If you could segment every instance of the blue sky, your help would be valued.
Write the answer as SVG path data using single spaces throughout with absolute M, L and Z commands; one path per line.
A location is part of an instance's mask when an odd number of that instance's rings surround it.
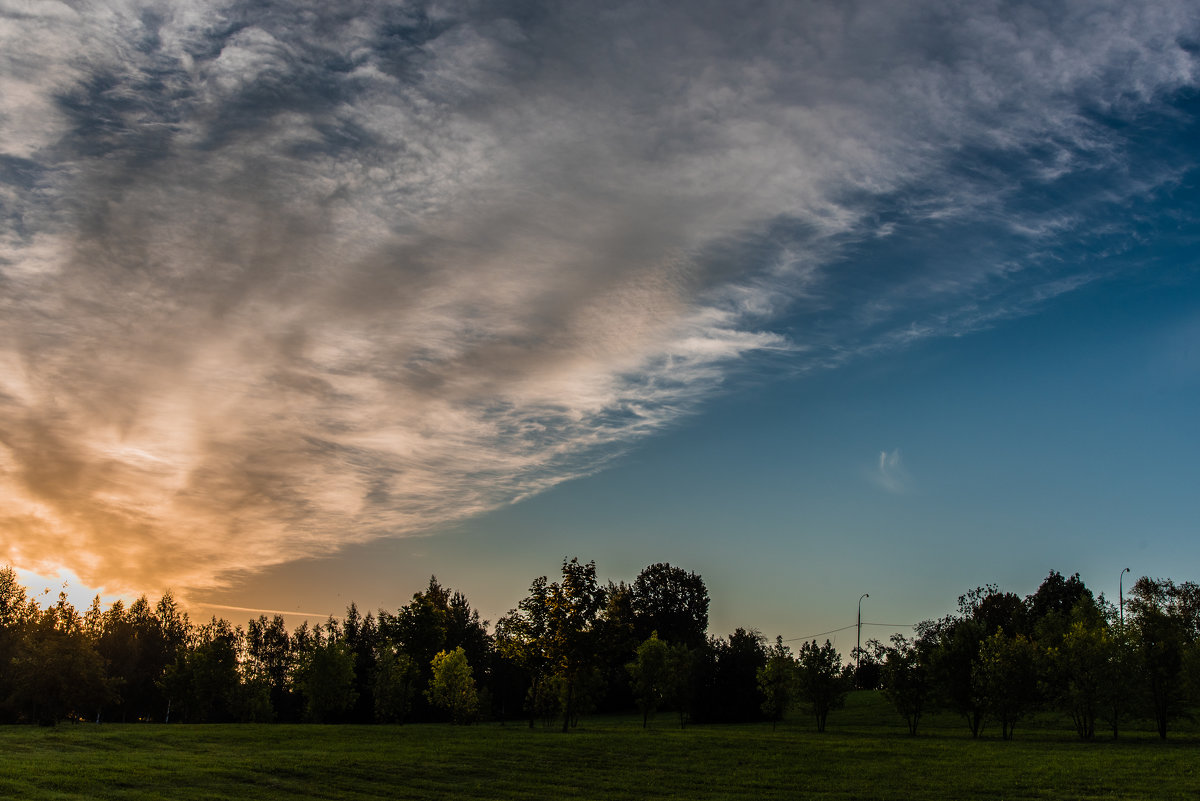
M 172 588 L 199 613 L 340 613 L 350 599 L 367 608 L 399 606 L 432 573 L 465 592 L 494 620 L 565 557 L 595 558 L 602 576 L 630 580 L 648 563 L 665 560 L 703 573 L 713 594 L 713 631 L 744 625 L 791 637 L 844 626 L 863 591 L 872 621 L 909 622 L 946 612 L 960 592 L 986 581 L 1030 593 L 1050 569 L 1075 572 L 1111 596 L 1119 569 L 1183 578 L 1194 557 L 1200 276 L 1196 261 L 1200 26 L 1187 2 L 692 4 L 249 3 L 196 1 L 0 7 L 0 557 L 31 575 L 69 575 L 111 596 Z
M 563 557 L 595 558 L 602 575 L 629 581 L 643 565 L 662 559 L 701 572 L 710 584 L 714 632 L 745 626 L 788 637 L 814 634 L 854 623 L 858 595 L 866 591 L 864 621 L 908 624 L 949 612 L 961 592 L 990 581 L 1023 595 L 1032 592 L 1049 571 L 1080 572 L 1090 587 L 1116 601 L 1119 570 L 1129 565 L 1137 574 L 1182 577 L 1199 557 L 1195 446 L 1200 436 L 1193 400 L 1200 387 L 1200 283 L 1195 263 L 1164 275 L 1140 273 L 1083 289 L 1043 311 L 967 337 L 936 339 L 885 357 L 864 359 L 844 368 L 732 390 L 674 429 L 639 445 L 615 466 L 423 540 L 384 542 L 269 572 L 266 586 L 219 596 L 228 602 L 249 596 L 267 604 L 295 583 L 324 589 L 317 596 L 333 610 L 344 603 L 347 569 L 374 606 L 394 607 L 428 572 L 465 589 L 494 618 L 516 602 L 533 575 L 552 574 Z M 833 636 L 845 651 L 853 644 L 854 630 Z M 864 636 L 887 637 L 893 627 L 868 627 Z

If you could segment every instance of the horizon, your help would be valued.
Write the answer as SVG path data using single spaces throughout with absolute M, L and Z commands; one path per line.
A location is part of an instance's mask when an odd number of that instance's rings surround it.
M 202 604 L 180 610 L 193 626 L 202 626 L 210 620 L 223 620 L 238 629 L 244 629 L 243 620 L 233 612 L 249 613 L 246 623 L 257 619 L 281 617 L 291 632 L 301 625 L 318 626 L 327 621 L 343 622 L 352 603 L 360 616 L 377 618 L 384 613 L 393 614 L 426 589 L 427 584 L 423 584 L 403 601 L 390 607 L 362 608 L 352 598 L 341 612 L 320 613 L 211 604 Z M 127 609 L 136 598 L 129 596 L 110 596 L 103 599 L 98 592 L 85 599 L 77 582 L 60 581 L 56 587 L 42 577 L 19 569 L 15 572 L 29 599 L 46 603 L 38 603 L 43 609 L 51 605 L 60 591 L 67 596 L 67 601 L 81 614 L 98 599 L 104 610 L 119 602 Z M 989 582 L 965 589 L 939 613 L 930 614 L 907 625 L 862 619 L 863 634 L 862 645 L 874 640 L 886 646 L 892 633 L 910 634 L 919 626 L 955 614 L 962 597 L 972 590 L 994 589 L 1002 593 L 1013 593 L 1027 602 L 1035 592 L 1015 592 L 1010 588 Z M 853 631 L 857 645 L 858 623 L 856 619 L 852 624 L 804 635 L 785 636 L 779 632 L 772 634 L 748 622 L 731 627 L 727 631 L 718 630 L 710 623 L 707 634 L 712 637 L 726 638 L 737 629 L 758 633 L 768 645 L 778 636 L 785 644 L 825 640 L 840 650 L 843 660 L 851 660 L 852 646 L 839 643 L 839 635 L 846 637 Z M 1079 574 L 1052 570 L 1035 587 L 1056 573 L 1067 578 L 1078 577 L 1100 603 L 1112 603 L 1103 590 L 1093 590 Z M 480 614 L 481 623 L 490 634 L 494 634 L 498 618 L 516 611 L 518 597 L 506 612 L 491 618 Z M 601 584 L 631 584 L 634 577 L 613 578 L 598 574 Z M 171 590 L 167 589 L 160 595 L 141 595 L 153 606 Z M 467 588 L 443 584 L 446 589 L 461 593 L 471 601 Z M 1128 584 L 1131 588 L 1139 578 L 1131 575 Z M 195 615 L 193 610 L 206 610 L 211 614 Z M 552 581 L 558 578 L 552 573 L 542 577 Z M 1176 577 L 1149 577 L 1156 581 L 1162 578 L 1172 580 Z M 435 574 L 428 578 L 441 584 Z M 878 629 L 887 630 L 883 635 Z

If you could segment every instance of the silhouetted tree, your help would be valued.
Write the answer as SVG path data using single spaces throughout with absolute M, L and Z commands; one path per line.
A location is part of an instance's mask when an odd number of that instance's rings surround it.
M 528 678 L 528 689 L 526 695 L 526 708 L 529 713 L 529 727 L 533 728 L 535 720 L 538 715 L 539 700 L 544 694 L 542 686 L 554 672 L 549 648 L 550 624 L 549 584 L 545 576 L 533 580 L 528 594 L 515 609 L 498 621 L 495 634 L 498 652 L 523 670 Z
M 691 718 L 695 692 L 695 668 L 698 650 L 689 649 L 682 643 L 668 644 L 667 663 L 672 680 L 668 683 L 664 700 L 666 705 L 676 709 L 681 730 Z
M 999 591 L 993 586 L 988 586 L 972 609 L 971 616 L 979 625 L 984 637 L 990 636 L 1000 629 L 1004 629 L 1011 637 L 1021 633 L 1027 637 L 1032 635 L 1032 628 L 1028 611 L 1023 600 L 1013 593 Z
M 799 698 L 806 703 L 809 712 L 815 717 L 818 732 L 824 732 L 829 712 L 842 707 L 850 686 L 850 682 L 843 669 L 840 655 L 827 639 L 821 647 L 814 641 L 803 643 L 797 658 L 797 685 Z
M 1184 656 L 1200 625 L 1200 594 L 1196 585 L 1189 582 L 1177 586 L 1173 581 L 1142 577 L 1135 582 L 1126 605 L 1128 611 L 1127 620 L 1136 664 L 1160 738 L 1166 738 L 1170 721 L 1182 713 L 1185 685 Z
M 928 640 L 910 640 L 899 634 L 894 634 L 891 639 L 892 646 L 886 649 L 881 669 L 883 693 L 905 720 L 910 735 L 915 735 L 920 720 L 925 710 L 932 690 L 929 663 L 932 646 Z
M 635 700 L 643 718 L 643 728 L 647 727 L 648 721 L 662 703 L 667 692 L 666 687 L 671 679 L 667 659 L 667 646 L 654 631 L 636 650 L 634 660 L 626 665 L 629 674 Z
M 294 674 L 299 664 L 298 656 L 292 648 L 292 642 L 283 617 L 278 614 L 269 619 L 265 615 L 249 621 L 244 640 L 245 653 L 243 660 L 243 667 L 247 681 L 267 688 L 273 712 L 281 721 L 292 721 L 299 719 L 301 706 L 297 694 L 293 692 Z
M 761 706 L 763 699 L 757 683 L 758 672 L 767 662 L 766 640 L 758 630 L 738 627 L 726 640 L 711 640 L 715 648 L 715 681 L 710 690 L 715 700 L 715 720 L 729 722 L 756 720 L 761 719 Z
M 981 644 L 985 637 L 982 625 L 970 617 L 947 617 L 939 621 L 925 621 L 917 626 L 919 638 L 935 644 L 930 653 L 929 665 L 936 701 L 939 706 L 962 716 L 966 722 L 973 738 L 978 737 L 982 731 L 985 719 L 985 706 L 977 682 L 978 675 L 974 669 L 977 662 Z
M 38 617 L 37 604 L 27 597 L 25 588 L 20 585 L 15 572 L 10 566 L 0 567 L 0 722 L 11 722 L 17 720 L 17 711 L 14 707 L 15 679 L 12 662 L 17 656 L 28 625 Z
M 315 722 L 339 722 L 352 709 L 357 698 L 355 687 L 354 656 L 344 640 L 328 642 L 311 650 L 298 672 L 298 683 L 304 699 L 305 715 L 308 720 Z
M 1044 647 L 1054 647 L 1072 624 L 1072 615 L 1081 604 L 1096 609 L 1095 598 L 1077 573 L 1067 579 L 1056 571 L 1051 571 L 1035 593 L 1027 597 L 1025 602 L 1032 632 Z
M 594 626 L 604 602 L 604 594 L 597 582 L 594 561 L 582 566 L 576 558 L 563 563 L 561 581 L 550 585 L 548 594 L 550 627 L 549 652 L 555 674 L 564 682 L 563 733 L 567 732 L 576 713 L 577 693 L 594 672 L 595 650 Z
M 549 583 L 543 576 L 533 582 L 529 594 L 503 621 L 502 630 L 498 634 L 506 651 L 530 667 L 533 677 L 530 694 L 534 707 L 544 704 L 547 693 L 547 678 L 555 677 L 562 706 L 564 733 L 570 728 L 584 689 L 597 680 L 596 659 L 596 632 L 599 613 L 604 604 L 604 592 L 597 582 L 594 562 L 580 564 L 577 558 L 562 562 L 562 581 Z
M 759 691 L 763 697 L 762 710 L 772 722 L 772 730 L 775 730 L 777 723 L 782 720 L 787 711 L 794 703 L 799 680 L 797 664 L 790 649 L 783 642 L 781 637 L 777 636 L 775 644 L 768 649 L 766 664 L 758 670 L 757 676 Z
M 197 723 L 234 721 L 248 717 L 245 702 L 249 699 L 243 694 L 238 661 L 241 632 L 232 628 L 228 622 L 214 618 L 196 631 L 192 647 L 182 650 L 174 663 L 166 668 L 159 684 L 168 701 L 171 719 Z M 269 711 L 269 699 L 266 704 Z
M 356 604 L 352 602 L 349 606 L 343 625 L 342 639 L 353 658 L 355 678 L 354 687 L 356 697 L 355 706 L 348 717 L 355 722 L 366 723 L 375 718 L 375 701 L 374 696 L 377 668 L 376 655 L 382 638 L 373 615 L 360 616 Z
M 376 720 L 383 723 L 403 723 L 408 713 L 417 690 L 416 683 L 420 675 L 419 671 L 408 654 L 389 645 L 382 645 L 377 658 L 377 668 L 373 695 L 374 699 Z
M 624 582 L 616 583 L 609 582 L 605 591 L 605 606 L 596 623 L 597 666 L 604 684 L 604 694 L 599 705 L 601 711 L 623 711 L 635 706 L 634 694 L 629 681 L 626 666 L 640 643 L 636 633 L 635 617 L 632 602 L 632 588 Z
M 958 613 L 936 621 L 925 621 L 917 626 L 919 638 L 935 644 L 930 654 L 930 665 L 936 699 L 939 705 L 963 716 L 974 738 L 982 732 L 986 714 L 985 696 L 979 684 L 982 675 L 976 670 L 983 641 L 1000 629 L 1011 634 L 1019 633 L 1028 636 L 1029 616 L 1024 602 L 1013 593 L 1001 593 L 995 585 L 985 585 L 971 590 L 958 597 Z
M 666 563 L 656 563 L 643 569 L 633 583 L 631 603 L 638 637 L 644 639 L 655 631 L 665 641 L 695 648 L 703 644 L 707 636 L 709 597 L 703 580 L 700 575 Z
M 973 668 L 973 679 L 985 710 L 1001 722 L 1003 740 L 1012 740 L 1015 724 L 1037 706 L 1039 700 L 1037 663 L 1038 651 L 1035 643 L 1020 633 L 1010 638 L 1001 627 L 981 643 L 979 656 Z
M 1046 667 L 1043 677 L 1043 685 L 1052 703 L 1069 714 L 1081 739 L 1090 740 L 1094 737 L 1096 721 L 1106 707 L 1106 696 L 1117 683 L 1113 674 L 1118 664 L 1117 643 L 1110 635 L 1106 622 L 1090 599 L 1081 598 L 1074 609 L 1069 627 L 1055 643 L 1046 648 Z
M 486 622 L 481 620 L 464 595 L 442 586 L 435 576 L 431 576 L 426 590 L 413 594 L 410 603 L 400 608 L 394 616 L 381 612 L 378 624 L 380 641 L 389 641 L 408 655 L 420 671 L 418 686 L 427 687 L 432 675 L 432 658 L 441 651 L 462 647 L 475 672 L 477 683 L 483 683 L 492 645 L 486 629 Z M 428 698 L 422 694 L 414 698 L 417 716 L 429 716 Z
M 92 718 L 112 694 L 112 684 L 105 673 L 103 660 L 93 647 L 82 627 L 82 620 L 66 599 L 65 594 L 60 594 L 58 604 L 48 608 L 25 626 L 24 633 L 11 664 L 13 705 L 26 720 L 48 726 L 69 718 Z
M 852 649 L 851 656 L 853 663 L 852 684 L 855 689 L 874 690 L 881 686 L 882 678 L 882 666 L 886 653 L 886 649 L 877 639 L 871 638 L 863 646 Z

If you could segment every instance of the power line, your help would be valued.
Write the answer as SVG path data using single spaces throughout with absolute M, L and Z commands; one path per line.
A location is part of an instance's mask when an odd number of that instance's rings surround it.
M 789 638 L 783 641 L 788 642 L 798 640 L 807 640 L 822 636 L 856 628 L 858 624 L 853 624 L 840 628 L 811 635 Z
M 782 641 L 789 642 L 800 640 L 810 640 L 815 638 L 856 628 L 858 624 L 856 623 L 836 629 L 822 632 L 816 634 L 786 638 Z M 863 622 L 862 626 L 875 626 L 893 628 L 913 628 L 917 624 L 907 624 L 881 623 Z

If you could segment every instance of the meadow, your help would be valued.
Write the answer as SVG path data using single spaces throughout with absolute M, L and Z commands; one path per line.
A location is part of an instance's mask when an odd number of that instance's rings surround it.
M 1118 741 L 1078 742 L 1066 721 L 1052 717 L 1034 720 L 1006 743 L 995 730 L 975 741 L 953 716 L 941 715 L 923 720 L 923 731 L 914 739 L 874 693 L 857 693 L 846 708 L 830 717 L 828 732 L 817 734 L 809 719 L 795 715 L 773 731 L 770 724 L 674 727 L 672 714 L 660 714 L 645 731 L 638 717 L 590 717 L 569 735 L 516 722 L 458 727 L 426 724 L 401 726 L 64 724 L 54 727 L 9 726 L 0 728 L 0 797 L 32 799 L 265 799 L 290 797 L 324 799 L 505 799 L 782 798 L 841 799 L 1144 799 L 1197 798 L 1200 788 L 1200 733 L 1182 730 L 1163 743 L 1143 728 L 1124 732 Z

